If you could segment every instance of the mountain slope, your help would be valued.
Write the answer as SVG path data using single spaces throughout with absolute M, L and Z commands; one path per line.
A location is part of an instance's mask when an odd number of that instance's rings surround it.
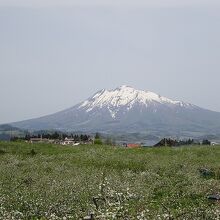
M 122 86 L 113 90 L 101 90 L 87 100 L 71 108 L 51 115 L 35 119 L 20 122 L 12 123 L 13 126 L 25 129 L 58 129 L 62 130 L 94 132 L 94 131 L 109 132 L 147 132 L 164 135 L 172 135 L 195 134 L 200 135 L 220 132 L 220 113 L 215 112 L 203 109 L 191 104 L 179 101 L 174 101 L 156 94 L 152 92 L 137 90 L 131 87 L 126 86 Z

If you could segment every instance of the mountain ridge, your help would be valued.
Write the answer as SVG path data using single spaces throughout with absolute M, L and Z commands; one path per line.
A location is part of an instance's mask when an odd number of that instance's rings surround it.
M 175 101 L 157 94 L 150 91 L 138 90 L 137 90 L 130 86 L 123 85 L 113 90 L 104 90 L 106 89 L 101 90 L 96 93 L 90 98 L 82 103 L 79 107 L 80 108 L 84 108 L 88 107 L 87 112 L 91 111 L 93 108 L 97 107 L 102 108 L 103 105 L 108 107 L 109 111 L 114 119 L 115 117 L 116 112 L 114 112 L 109 108 L 116 108 L 120 106 L 127 106 L 129 111 L 133 106 L 132 105 L 139 102 L 141 104 L 145 105 L 147 108 L 149 104 L 155 103 L 168 104 L 179 105 L 181 106 L 194 108 L 198 107 L 189 103 L 184 102 L 180 101 Z
M 86 100 L 72 107 L 54 114 L 24 121 L 11 123 L 11 125 L 24 129 L 38 130 L 41 129 L 52 129 L 72 131 L 95 132 L 95 131 L 111 133 L 118 132 L 148 132 L 154 135 L 154 134 L 180 136 L 184 135 L 193 136 L 199 136 L 218 133 L 220 132 L 220 113 L 201 108 L 195 105 L 189 103 L 170 99 L 149 91 L 137 90 L 132 87 L 124 85 L 112 90 L 102 89 Z

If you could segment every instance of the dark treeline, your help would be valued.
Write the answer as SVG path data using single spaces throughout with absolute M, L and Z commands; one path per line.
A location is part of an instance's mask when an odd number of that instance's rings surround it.
M 91 136 L 86 134 L 78 134 L 66 133 L 52 132 L 54 133 L 49 133 L 31 134 L 26 134 L 25 137 L 14 137 L 10 140 L 14 141 L 19 139 L 22 140 L 26 140 L 28 141 L 33 138 L 38 138 L 54 140 L 64 140 L 66 138 L 70 139 L 74 139 L 74 141 L 87 141 L 91 140 Z
M 192 139 L 184 140 L 178 140 L 167 138 L 165 138 L 160 141 L 160 142 L 155 145 L 155 147 L 164 146 L 177 146 L 192 145 L 211 145 L 211 142 L 208 140 L 203 140 L 202 143 L 199 142 Z

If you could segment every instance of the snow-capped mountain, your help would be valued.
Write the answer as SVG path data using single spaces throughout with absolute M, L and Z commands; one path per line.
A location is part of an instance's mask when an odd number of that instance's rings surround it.
M 220 133 L 220 113 L 207 110 L 200 108 L 192 104 L 180 101 L 175 101 L 149 91 L 137 90 L 128 86 L 122 86 L 112 90 L 101 90 L 85 101 L 66 110 L 47 116 L 20 122 L 12 123 L 12 125 L 20 128 L 37 130 L 42 129 L 56 129 L 74 131 L 97 132 L 95 131 L 104 132 L 146 132 L 154 134 L 167 135 L 198 135 Z
M 126 107 L 125 111 L 123 112 L 125 113 L 131 110 L 134 106 L 138 105 L 141 107 L 149 108 L 147 107 L 154 106 L 156 112 L 157 108 L 157 105 L 162 104 L 164 105 L 177 106 L 192 108 L 196 108 L 193 105 L 179 101 L 174 101 L 165 97 L 159 95 L 155 93 L 148 91 L 137 90 L 129 86 L 124 85 L 114 90 L 105 90 L 105 89 L 98 92 L 91 98 L 82 103 L 79 107 L 79 109 L 81 108 L 89 112 L 97 108 L 107 108 L 112 117 L 112 118 L 116 118 L 117 114 L 120 110 L 120 108 L 122 108 Z

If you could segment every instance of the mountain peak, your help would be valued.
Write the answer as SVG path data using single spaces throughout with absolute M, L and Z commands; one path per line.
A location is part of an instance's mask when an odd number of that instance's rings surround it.
M 112 116 L 113 118 L 119 110 L 119 108 L 126 108 L 128 112 L 130 110 L 135 106 L 138 105 L 147 108 L 151 106 L 154 106 L 156 108 L 155 106 L 161 105 L 178 106 L 190 106 L 190 104 L 181 102 L 179 101 L 174 101 L 170 99 L 149 91 L 138 90 L 130 86 L 124 85 L 120 86 L 115 89 L 111 90 L 106 90 L 104 89 L 98 92 L 92 97 L 84 102 L 78 107 L 80 108 L 84 108 L 88 113 L 96 108 L 107 108 Z
M 122 85 L 118 87 L 117 86 L 116 91 L 118 88 L 118 90 L 131 89 L 135 89 L 133 87 L 126 85 Z

